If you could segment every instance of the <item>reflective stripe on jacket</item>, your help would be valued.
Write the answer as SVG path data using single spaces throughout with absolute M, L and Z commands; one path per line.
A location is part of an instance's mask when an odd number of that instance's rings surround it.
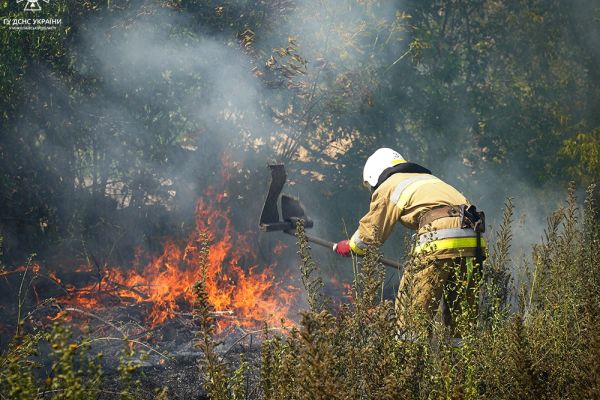
M 373 243 L 376 239 L 374 228 L 378 227 L 378 236 L 379 242 L 383 243 L 390 235 L 394 225 L 398 221 L 407 228 L 418 231 L 419 241 L 415 246 L 414 252 L 421 253 L 440 259 L 461 256 L 475 256 L 476 240 L 474 230 L 461 230 L 460 217 L 453 217 L 443 218 L 433 221 L 430 227 L 419 227 L 419 219 L 423 213 L 437 206 L 450 205 L 469 204 L 468 200 L 454 188 L 433 175 L 427 174 L 405 173 L 398 173 L 391 176 L 380 185 L 372 195 L 369 210 L 359 223 L 359 227 L 350 239 L 350 247 L 356 254 L 362 254 L 369 243 Z M 447 236 L 450 234 L 457 234 L 457 236 Z
M 413 251 L 414 254 L 421 254 L 434 253 L 446 250 L 454 250 L 463 251 L 473 249 L 477 247 L 477 239 L 476 232 L 472 229 L 452 228 L 434 230 L 419 235 Z M 480 245 L 485 248 L 485 241 L 481 237 Z

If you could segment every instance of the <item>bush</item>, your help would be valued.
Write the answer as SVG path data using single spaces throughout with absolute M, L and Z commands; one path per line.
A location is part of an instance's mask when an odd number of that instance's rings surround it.
M 282 335 L 272 335 L 267 328 L 261 350 L 261 366 L 251 365 L 242 356 L 234 369 L 217 351 L 218 343 L 214 338 L 215 324 L 205 285 L 205 272 L 209 246 L 207 237 L 201 238 L 203 274 L 194 288 L 197 298 L 194 312 L 198 327 L 197 345 L 204 353 L 203 370 L 207 375 L 206 391 L 211 399 L 430 399 L 504 399 L 527 398 L 562 399 L 600 399 L 600 267 L 598 249 L 600 234 L 591 186 L 588 190 L 583 210 L 578 209 L 574 188 L 570 188 L 566 205 L 550 216 L 544 240 L 533 248 L 530 262 L 522 266 L 522 279 L 515 288 L 512 279 L 511 239 L 512 201 L 507 199 L 503 221 L 495 235 L 489 256 L 476 280 L 475 289 L 479 294 L 479 305 L 469 305 L 464 294 L 473 288 L 457 265 L 454 283 L 460 307 L 450 307 L 461 338 L 460 344 L 453 338 L 452 332 L 437 320 L 427 321 L 417 314 L 408 319 L 410 336 L 398 332 L 394 304 L 382 298 L 383 272 L 376 246 L 371 246 L 356 266 L 352 289 L 353 301 L 335 308 L 322 292 L 322 281 L 311 255 L 302 224 L 297 226 L 301 276 L 306 289 L 310 308 L 302 313 L 300 323 Z M 0 355 L 0 399 L 94 399 L 107 394 L 102 385 L 105 380 L 100 364 L 101 354 L 91 355 L 89 338 L 74 339 L 65 324 L 55 324 L 50 331 L 17 332 L 9 348 Z M 120 360 L 118 388 L 109 395 L 124 399 L 137 399 L 140 382 L 134 377 L 135 367 L 128 349 Z M 45 347 L 49 348 L 50 369 L 36 371 L 40 366 L 38 352 Z M 168 398 L 164 389 L 157 398 Z M 249 386 L 252 375 L 259 381 Z
M 384 271 L 375 247 L 371 247 L 359 263 L 353 286 L 354 301 L 333 312 L 324 299 L 316 267 L 311 258 L 303 227 L 298 225 L 300 266 L 311 309 L 302 313 L 300 324 L 282 336 L 269 336 L 262 344 L 262 364 L 260 368 L 260 383 L 256 397 L 264 399 L 422 399 L 430 398 L 467 399 L 513 399 L 518 398 L 583 399 L 600 398 L 600 269 L 598 250 L 599 231 L 597 227 L 592 185 L 588 190 L 583 214 L 577 207 L 574 188 L 570 189 L 567 204 L 550 217 L 545 239 L 532 250 L 532 265 L 522 265 L 522 273 L 526 278 L 515 288 L 510 277 L 513 267 L 510 256 L 512 201 L 506 201 L 504 218 L 476 286 L 480 294 L 479 317 L 475 314 L 477 307 L 468 307 L 464 298 L 466 279 L 456 278 L 456 287 L 462 307 L 455 308 L 454 317 L 463 338 L 459 344 L 440 322 L 412 319 L 412 340 L 403 340 L 398 337 L 393 303 L 380 297 Z M 223 390 L 217 398 L 227 398 L 228 380 L 224 365 L 220 363 Z

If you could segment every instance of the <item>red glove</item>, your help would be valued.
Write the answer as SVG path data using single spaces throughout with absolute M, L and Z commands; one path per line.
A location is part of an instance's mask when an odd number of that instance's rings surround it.
M 343 240 L 333 245 L 333 250 L 340 255 L 344 256 L 345 257 L 349 257 L 351 254 L 351 249 L 348 240 Z

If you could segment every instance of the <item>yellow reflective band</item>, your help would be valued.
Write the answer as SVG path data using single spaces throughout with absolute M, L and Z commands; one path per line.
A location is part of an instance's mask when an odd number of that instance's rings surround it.
M 393 160 L 391 163 L 392 166 L 407 162 L 406 160 L 396 159 L 398 160 Z
M 421 253 L 427 251 L 434 251 L 454 249 L 469 248 L 477 248 L 477 237 L 464 237 L 462 238 L 449 238 L 437 240 L 432 241 L 422 245 L 417 245 L 414 249 L 413 253 Z M 483 238 L 481 238 L 481 248 L 485 247 L 485 242 Z
M 364 254 L 364 250 L 359 247 L 354 241 L 354 238 L 351 238 L 349 242 L 350 247 L 351 249 L 355 254 L 362 255 Z

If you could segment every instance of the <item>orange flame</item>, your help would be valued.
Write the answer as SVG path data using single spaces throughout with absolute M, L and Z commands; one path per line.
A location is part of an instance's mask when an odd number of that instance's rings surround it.
M 263 320 L 272 325 L 290 319 L 290 308 L 300 297 L 298 289 L 290 285 L 283 286 L 275 277 L 274 266 L 257 267 L 254 252 L 249 243 L 248 236 L 236 231 L 230 218 L 230 208 L 223 204 L 229 199 L 210 187 L 204 197 L 197 202 L 195 217 L 196 226 L 185 243 L 179 244 L 172 240 L 165 240 L 162 254 L 143 264 L 144 256 L 139 250 L 132 269 L 109 268 L 101 282 L 82 289 L 70 290 L 71 297 L 62 302 L 88 309 L 98 309 L 106 306 L 109 301 L 99 294 L 110 287 L 113 299 L 143 302 L 151 307 L 145 319 L 151 326 L 155 326 L 190 308 L 194 301 L 192 286 L 200 277 L 201 251 L 199 247 L 200 235 L 206 233 L 210 243 L 206 280 L 209 300 L 219 315 L 227 316 L 227 320 L 219 323 L 221 328 L 230 323 L 245 327 L 257 327 Z M 277 252 L 281 252 L 284 248 L 278 245 Z M 242 265 L 250 265 L 246 270 Z M 52 277 L 60 283 L 57 276 Z

